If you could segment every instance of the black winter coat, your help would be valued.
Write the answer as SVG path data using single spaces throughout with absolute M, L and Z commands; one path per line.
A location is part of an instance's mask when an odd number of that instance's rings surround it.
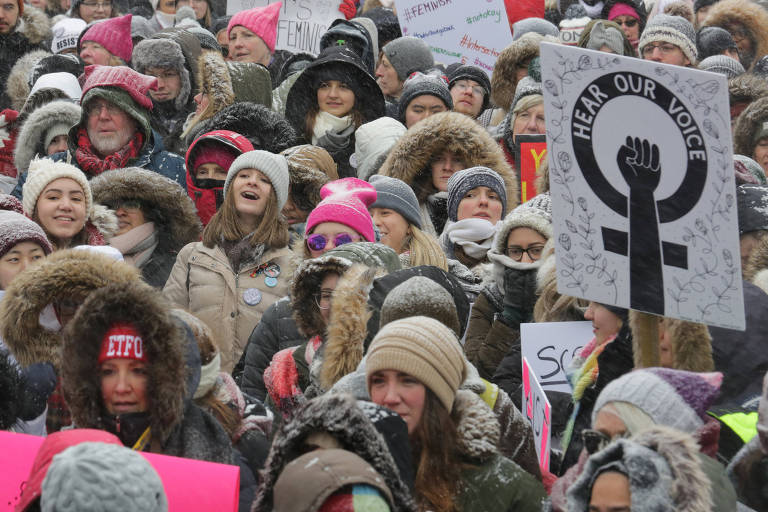
M 31 51 L 40 49 L 48 50 L 41 45 L 32 43 L 25 34 L 17 31 L 7 35 L 0 35 L 0 110 L 10 108 L 11 104 L 11 99 L 8 95 L 6 89 L 6 83 L 10 73 L 11 69 L 19 58 Z

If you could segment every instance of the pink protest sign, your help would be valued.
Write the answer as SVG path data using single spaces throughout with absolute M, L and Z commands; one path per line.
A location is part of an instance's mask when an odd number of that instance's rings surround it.
M 236 511 L 238 506 L 239 490 L 239 467 L 149 453 L 142 453 L 157 471 L 163 483 L 168 500 L 170 512 L 195 511 Z M 0 466 L 3 476 L 0 480 L 0 512 L 12 511 L 18 502 L 21 491 L 28 476 L 39 447 L 45 438 L 0 431 Z
M 535 447 L 540 466 L 543 470 L 549 470 L 549 460 L 551 437 L 551 407 L 542 387 L 539 383 L 534 372 L 528 362 L 527 358 L 523 358 L 522 364 L 524 413 L 533 430 Z

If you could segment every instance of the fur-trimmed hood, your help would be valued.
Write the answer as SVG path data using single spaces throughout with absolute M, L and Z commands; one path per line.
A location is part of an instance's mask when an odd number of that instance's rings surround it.
M 208 94 L 211 104 L 211 112 L 214 114 L 233 104 L 235 99 L 231 78 L 227 64 L 220 52 L 210 51 L 203 51 L 197 61 L 196 68 L 198 70 L 196 90 Z M 199 119 L 193 112 L 187 120 L 185 126 L 185 142 L 188 147 L 198 136 L 212 130 L 201 130 L 199 125 L 214 115 L 209 115 Z
M 294 274 L 291 289 L 291 298 L 293 310 L 293 316 L 300 333 L 308 338 L 318 335 L 323 335 L 325 331 L 325 323 L 315 302 L 315 294 L 319 291 L 321 282 L 328 272 L 334 272 L 342 276 L 351 266 L 351 261 L 331 255 L 322 255 L 322 256 L 305 260 L 299 265 Z
M 6 85 L 6 92 L 11 101 L 11 108 L 17 111 L 21 111 L 30 92 L 31 88 L 28 82 L 28 78 L 36 64 L 45 57 L 51 55 L 49 51 L 38 49 L 29 52 L 18 58 L 8 74 Z
M 500 424 L 493 411 L 483 400 L 479 395 L 472 391 L 461 389 L 456 392 L 453 408 L 453 414 L 459 414 L 457 429 L 459 443 L 458 448 L 462 454 L 471 460 L 482 462 L 498 453 L 498 446 L 501 430 Z
M 751 282 L 756 285 L 768 294 L 768 238 L 763 238 L 752 251 L 743 271 L 743 278 Z
M 310 211 L 321 201 L 320 191 L 323 185 L 331 181 L 339 179 L 337 165 L 325 149 L 318 146 L 306 145 L 299 145 L 284 150 L 280 153 L 286 157 L 289 170 L 291 196 L 299 208 L 307 210 L 306 206 L 311 206 Z
M 31 44 L 40 44 L 48 40 L 52 37 L 51 22 L 49 18 L 44 11 L 27 4 L 24 7 L 24 11 L 21 17 L 22 21 L 17 27 L 16 31 L 22 33 Z
M 525 34 L 509 45 L 500 53 L 493 71 L 491 82 L 491 97 L 495 105 L 507 111 L 509 110 L 514 97 L 517 84 L 516 70 L 519 65 L 539 55 L 540 43 L 545 42 L 561 43 L 558 39 L 551 36 L 544 36 L 534 32 Z
M 506 187 L 507 209 L 510 210 L 517 206 L 519 199 L 517 179 L 514 171 L 507 162 L 501 148 L 476 121 L 463 114 L 452 112 L 433 115 L 410 128 L 393 147 L 378 174 L 400 179 L 413 188 L 420 202 L 424 202 L 427 196 L 436 192 L 431 183 L 430 163 L 444 151 L 450 151 L 465 163 L 466 167 L 483 166 L 496 171 L 504 180 Z
M 150 211 L 158 233 L 158 245 L 155 250 L 164 253 L 175 254 L 188 243 L 199 240 L 202 230 L 202 226 L 193 202 L 184 190 L 178 183 L 155 172 L 140 168 L 131 167 L 104 172 L 91 180 L 90 184 L 95 202 L 112 205 L 126 199 L 139 199 Z
M 756 145 L 752 140 L 762 127 L 764 122 L 768 121 L 768 96 L 764 96 L 750 103 L 738 118 L 734 131 L 734 153 L 744 155 L 752 158 Z
M 728 81 L 729 97 L 731 105 L 745 102 L 750 103 L 761 97 L 768 95 L 768 83 L 766 80 L 749 73 L 744 73 Z
M 63 354 L 62 371 L 63 393 L 72 413 L 74 423 L 80 428 L 105 429 L 105 412 L 102 408 L 101 390 L 98 360 L 104 335 L 114 323 L 127 323 L 133 325 L 140 334 L 143 341 L 143 347 L 148 359 L 148 387 L 147 392 L 152 436 L 163 444 L 183 417 L 185 390 L 185 369 L 184 354 L 186 335 L 182 326 L 174 321 L 169 309 L 160 292 L 148 285 L 138 281 L 111 284 L 91 293 L 63 333 Z
M 140 276 L 137 269 L 107 256 L 86 251 L 70 249 L 54 252 L 43 261 L 18 275 L 7 289 L 4 297 L 0 304 L 0 323 L 3 339 L 21 365 L 26 366 L 39 362 L 51 361 L 58 371 L 61 361 L 60 352 L 61 332 L 49 330 L 40 325 L 40 313 L 50 304 L 63 298 L 82 299 L 93 291 L 113 283 L 123 283 L 139 280 Z
M 714 371 L 714 366 L 712 348 L 712 339 L 705 324 L 690 322 L 667 317 L 664 317 L 664 328 L 672 350 L 673 364 L 671 368 L 696 372 L 709 372 Z M 658 340 L 648 339 L 649 335 L 643 327 L 642 313 L 630 309 L 629 319 L 633 343 L 633 357 L 637 368 L 642 367 L 642 360 L 641 347 L 650 346 L 654 343 L 659 344 Z
M 26 173 L 32 159 L 37 155 L 43 156 L 47 154 L 47 148 L 43 147 L 45 134 L 52 127 L 62 124 L 71 127 L 79 123 L 81 116 L 81 106 L 66 100 L 57 100 L 46 104 L 34 110 L 23 124 L 16 143 L 14 161 L 16 168 L 20 174 Z
M 758 59 L 764 55 L 768 54 L 768 33 L 766 29 L 768 25 L 768 11 L 761 5 L 750 0 L 723 0 L 714 4 L 709 11 L 701 27 L 716 26 L 724 28 L 728 25 L 733 24 L 743 25 L 754 45 L 754 57 L 752 62 L 746 63 L 744 67 L 750 71 Z

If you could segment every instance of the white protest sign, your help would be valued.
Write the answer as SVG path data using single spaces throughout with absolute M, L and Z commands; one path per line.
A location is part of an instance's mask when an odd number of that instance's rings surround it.
M 238 12 L 256 7 L 264 7 L 278 1 L 282 1 L 282 5 L 277 28 L 277 36 L 276 49 L 284 49 L 295 53 L 304 52 L 316 55 L 320 52 L 319 44 L 321 36 L 327 31 L 333 21 L 343 17 L 342 13 L 338 10 L 341 0 L 232 0 L 227 0 L 227 15 L 232 15 Z
M 490 77 L 500 52 L 513 40 L 503 0 L 486 0 L 482 2 L 475 0 L 395 0 L 398 17 L 403 35 L 421 38 L 429 45 L 434 55 L 435 61 L 446 65 L 457 62 L 482 68 Z
M 541 386 L 526 359 L 522 360 L 523 390 L 523 397 L 524 413 L 531 426 L 534 436 L 534 443 L 540 467 L 544 470 L 549 470 L 549 459 L 551 439 L 551 406 Z
M 743 330 L 745 326 L 727 81 L 723 75 L 577 48 L 545 43 L 540 46 L 556 250 L 558 291 L 563 294 L 680 319 Z
M 592 323 L 588 321 L 577 321 L 573 322 L 556 322 L 524 323 L 520 325 L 521 333 L 521 356 L 527 359 L 542 388 L 548 391 L 556 391 L 570 394 L 572 390 L 565 373 L 571 362 L 581 348 L 591 341 L 594 336 Z

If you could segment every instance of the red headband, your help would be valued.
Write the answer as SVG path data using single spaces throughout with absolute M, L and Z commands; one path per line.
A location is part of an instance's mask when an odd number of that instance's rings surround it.
M 109 359 L 130 359 L 147 362 L 147 357 L 143 345 L 143 341 L 138 332 L 131 324 L 115 324 L 107 331 L 103 337 L 101 351 L 97 362 L 100 364 Z

